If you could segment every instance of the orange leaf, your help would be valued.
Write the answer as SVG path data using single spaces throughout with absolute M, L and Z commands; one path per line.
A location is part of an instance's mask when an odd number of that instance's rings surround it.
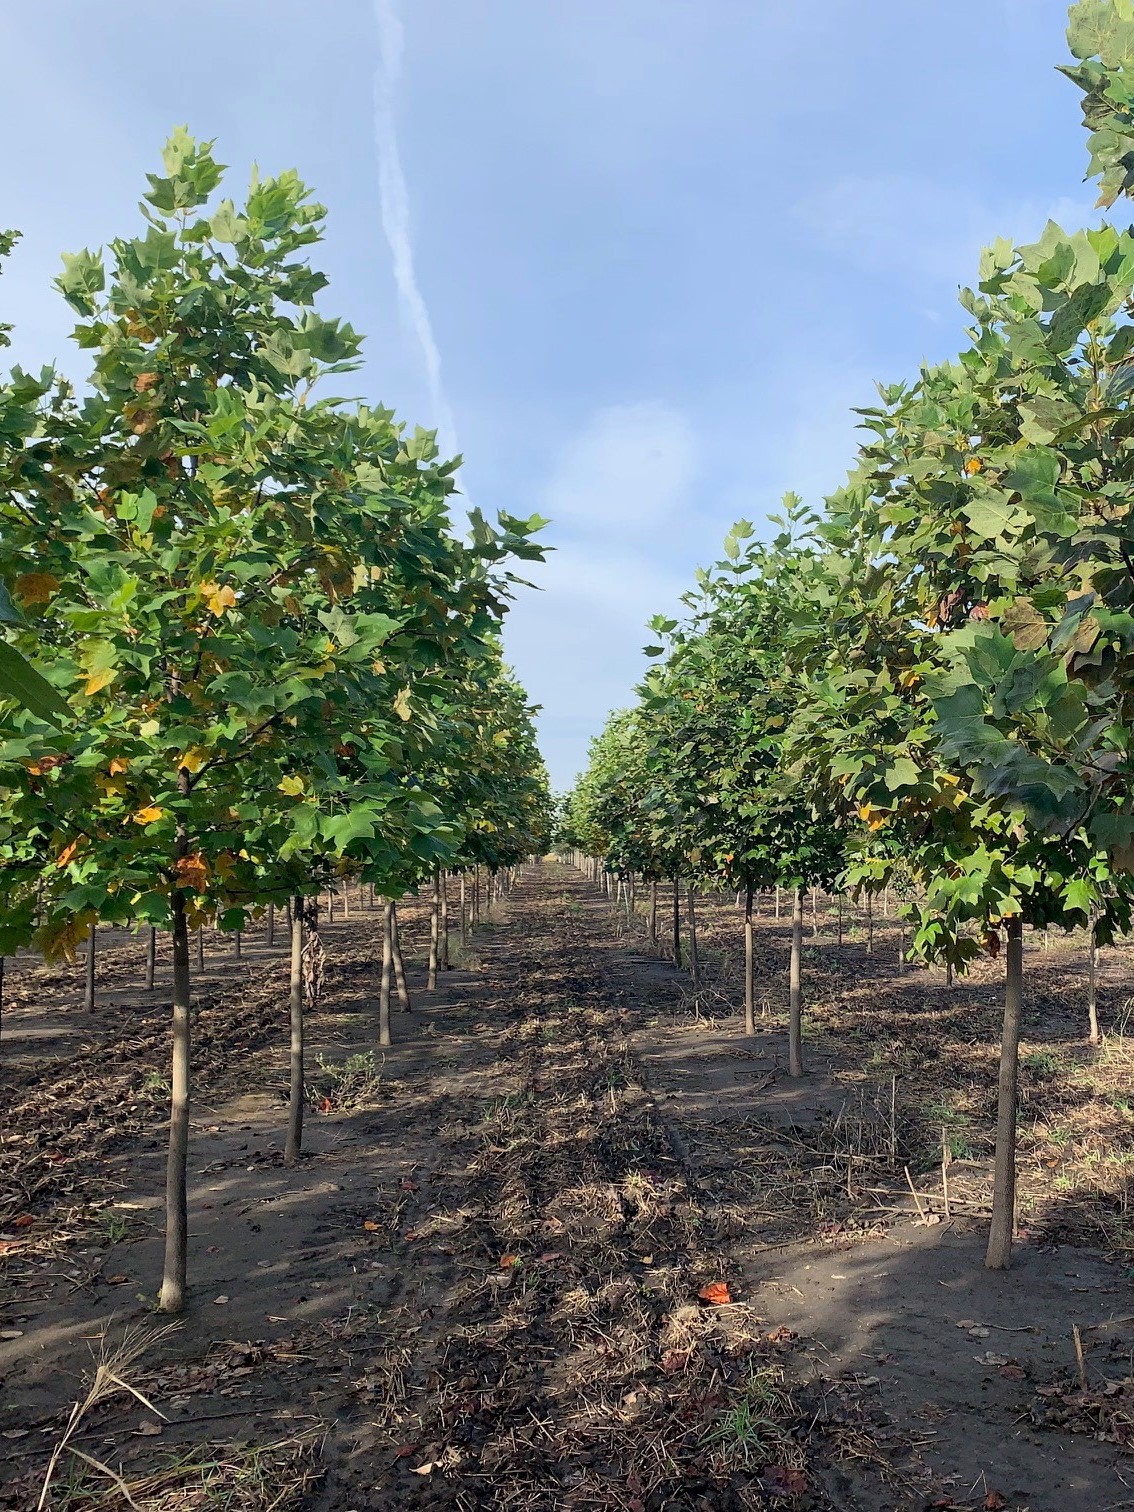
M 506 1254 L 501 1256 L 498 1263 L 501 1268 L 513 1268 L 518 1262 L 518 1257 L 514 1254 Z
M 33 1215 L 29 1214 L 23 1214 L 18 1216 L 13 1220 L 12 1227 L 18 1229 L 23 1229 L 32 1226 L 36 1221 Z
M 109 766 L 109 771 L 112 776 L 124 773 L 128 770 L 129 763 L 127 759 L 119 757 L 111 758 Z
M 732 1301 L 728 1285 L 724 1282 L 714 1282 L 708 1284 L 700 1289 L 698 1296 L 702 1300 L 715 1305 L 725 1305 Z
M 160 806 L 148 805 L 138 810 L 132 817 L 134 823 L 141 825 L 147 825 L 162 819 L 164 811 Z
M 57 867 L 62 868 L 66 867 L 77 851 L 80 841 L 77 839 L 69 844 L 60 854 L 57 860 Z
M 365 1220 L 363 1224 L 364 1230 L 368 1232 L 378 1232 L 381 1226 L 376 1222 L 372 1220 Z
M 206 889 L 208 882 L 208 869 L 204 858 L 198 853 L 180 859 L 175 863 L 174 872 L 175 881 L 179 888 L 202 892 Z

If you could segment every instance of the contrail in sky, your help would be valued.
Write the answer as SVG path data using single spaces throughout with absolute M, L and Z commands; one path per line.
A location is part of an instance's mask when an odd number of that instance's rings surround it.
M 417 280 L 411 230 L 408 192 L 398 147 L 394 103 L 404 47 L 404 30 L 394 0 L 373 0 L 378 32 L 379 60 L 375 73 L 374 126 L 379 172 L 381 219 L 391 252 L 398 297 L 422 351 L 433 414 L 443 452 L 457 450 L 456 429 L 442 379 L 440 352 L 435 338 L 429 312 Z

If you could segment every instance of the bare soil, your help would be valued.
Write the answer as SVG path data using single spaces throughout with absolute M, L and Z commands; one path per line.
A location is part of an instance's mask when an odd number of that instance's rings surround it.
M 433 995 L 422 991 L 423 905 L 405 905 L 415 1012 L 396 1015 L 394 1049 L 376 1050 L 377 917 L 365 910 L 325 928 L 326 994 L 311 1020 L 312 1101 L 303 1164 L 282 1166 L 287 1017 L 283 951 L 250 934 L 240 963 L 214 945 L 198 991 L 191 1173 L 191 1309 L 172 1333 L 150 1309 L 160 1276 L 165 1034 L 162 992 L 140 993 L 141 946 L 107 941 L 96 1014 L 76 1014 L 81 969 L 22 967 L 0 1047 L 0 1507 L 34 1508 L 53 1452 L 96 1370 L 135 1346 L 76 1425 L 54 1472 L 49 1506 L 283 1509 L 816 1509 L 869 1512 L 926 1508 L 1088 1512 L 1134 1504 L 1134 1312 L 1121 1166 L 1092 1167 L 1097 1127 L 1121 1112 L 1118 954 L 1108 962 L 1107 1047 L 1088 1054 L 1070 989 L 1034 990 L 1028 1052 L 1052 1057 L 1027 1085 L 1023 1236 L 1011 1273 L 982 1268 L 993 967 L 950 994 L 926 972 L 896 972 L 896 950 L 833 945 L 826 919 L 810 956 L 809 1075 L 799 1084 L 786 1077 L 779 1012 L 785 926 L 761 920 L 761 987 L 769 1012 L 755 1041 L 737 1032 L 736 913 L 724 902 L 704 910 L 710 985 L 700 996 L 576 871 L 549 863 L 528 869 Z M 1083 1133 L 1057 1142 L 1067 1186 L 1054 1186 L 1046 1129 L 1081 1117 Z M 957 1145 L 949 1219 L 940 1196 L 940 1127 Z M 1051 950 L 1042 969 L 1075 974 L 1073 958 Z

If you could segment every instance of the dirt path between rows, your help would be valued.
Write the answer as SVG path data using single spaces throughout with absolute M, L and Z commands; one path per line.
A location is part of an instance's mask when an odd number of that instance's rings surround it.
M 396 1047 L 375 1052 L 375 917 L 359 916 L 328 929 L 327 997 L 311 1023 L 315 1092 L 305 1162 L 294 1172 L 281 1165 L 284 1009 L 279 963 L 250 962 L 245 998 L 279 1005 L 279 1032 L 254 1041 L 197 1102 L 191 1150 L 191 1309 L 177 1331 L 152 1341 L 121 1373 L 161 1415 L 121 1391 L 85 1414 L 73 1443 L 119 1475 L 139 1506 L 321 1509 L 766 1509 L 881 1512 L 930 1507 L 1092 1512 L 1134 1503 L 1130 1387 L 1075 1395 L 1071 1327 L 1126 1320 L 1089 1336 L 1091 1386 L 1128 1377 L 1134 1289 L 1120 1267 L 1089 1251 L 1024 1244 L 1010 1275 L 984 1272 L 979 1228 L 822 1211 L 794 1199 L 808 1177 L 792 1128 L 829 1117 L 834 1098 L 820 1068 L 802 1089 L 786 1082 L 775 1036 L 717 1042 L 732 1063 L 727 1106 L 714 1106 L 710 1134 L 697 1064 L 664 1052 L 685 992 L 680 974 L 619 933 L 612 910 L 576 872 L 550 863 L 527 871 L 438 993 L 425 996 L 414 968 L 415 1013 L 395 1016 Z M 148 1309 L 159 1276 L 162 1130 L 156 1111 L 143 1109 L 131 1138 L 101 1154 L 114 1201 L 48 1258 L 10 1258 L 0 1309 L 0 1507 L 34 1507 L 50 1454 L 97 1350 L 117 1346 L 126 1330 L 161 1326 Z M 67 1455 L 57 1468 L 55 1506 L 128 1505 L 103 1472 Z M 53 1209 L 47 1192 L 25 1237 L 49 1233 Z

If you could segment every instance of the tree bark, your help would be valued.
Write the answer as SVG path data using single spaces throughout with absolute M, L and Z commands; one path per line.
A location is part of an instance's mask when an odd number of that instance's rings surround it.
M 802 963 L 803 917 L 803 889 L 798 887 L 794 890 L 789 985 L 789 1074 L 792 1078 L 803 1076 L 802 1039 Z
M 1006 1269 L 1010 1266 L 1015 1214 L 1016 1146 L 1018 1059 L 1022 1012 L 1023 963 L 1023 940 L 1021 919 L 1016 917 L 1007 921 L 1005 989 L 999 1075 L 999 1089 L 992 1216 L 985 1265 L 991 1269 Z
M 267 944 L 269 948 L 274 948 L 275 944 L 275 907 L 274 903 L 269 903 L 267 911 Z
M 1097 1010 L 1097 981 L 1098 949 L 1095 919 L 1092 915 L 1089 926 L 1088 967 L 1088 1001 L 1089 1043 L 1096 1046 L 1099 1042 L 1100 1038 Z
M 676 874 L 673 878 L 673 922 L 672 926 L 673 938 L 673 955 L 675 967 L 680 968 L 682 964 L 680 918 L 680 879 Z
M 427 991 L 436 990 L 439 961 L 440 907 L 440 891 L 439 868 L 435 866 L 433 873 L 430 924 L 430 937 L 427 978 Z
M 460 873 L 459 892 L 460 920 L 460 940 L 462 948 L 467 948 L 469 941 L 468 922 L 467 887 L 467 876 L 464 870 Z
M 440 914 L 440 965 L 442 970 L 450 970 L 450 930 L 448 884 L 448 872 L 442 872 L 440 882 L 441 891 Z
M 289 995 L 290 1023 L 290 1077 L 289 1114 L 285 1146 L 285 1164 L 297 1165 L 302 1147 L 304 1108 L 304 1027 L 303 958 L 304 943 L 303 902 L 299 895 L 293 899 L 291 911 Z
M 197 964 L 198 972 L 203 972 L 205 963 L 203 926 L 199 925 L 196 930 Z
M 748 881 L 745 892 L 744 933 L 745 955 L 745 1033 L 749 1036 L 755 1035 L 754 1004 L 754 949 L 753 926 L 753 883 Z
M 391 900 L 383 899 L 383 945 L 379 1008 L 379 1041 L 381 1046 L 386 1047 L 392 1044 L 390 1022 L 391 986 L 393 947 L 392 933 L 393 927 L 393 905 Z M 432 984 L 435 985 L 435 970 Z
M 83 1002 L 83 1009 L 87 1012 L 93 1012 L 95 1005 L 96 964 L 97 936 L 97 921 L 93 921 L 88 938 L 85 962 L 85 980 Z
M 187 1265 L 187 1199 L 186 1176 L 189 1126 L 190 1070 L 190 992 L 189 951 L 184 892 L 175 888 L 171 895 L 172 915 L 172 1019 L 171 1100 L 166 1178 L 166 1226 L 163 1277 L 159 1305 L 161 1312 L 180 1313 L 185 1305 Z
M 873 937 L 873 895 L 867 891 L 866 898 L 867 926 L 867 953 L 873 953 L 874 944 Z
M 145 991 L 152 991 L 155 985 L 156 965 L 156 938 L 157 932 L 155 926 L 150 926 L 148 930 L 145 972 Z
M 237 960 L 242 959 L 242 931 L 236 930 L 234 933 L 234 955 Z
M 401 1011 L 412 1012 L 412 1006 L 408 988 L 403 957 L 400 945 L 400 936 L 396 904 L 391 903 L 391 954 Z
M 687 886 L 686 900 L 687 904 L 687 923 L 691 981 L 695 990 L 699 990 L 701 986 L 701 972 L 696 931 L 695 888 L 691 881 Z
M 657 945 L 658 884 L 653 880 L 650 885 L 650 899 L 648 921 L 649 938 L 652 944 Z

